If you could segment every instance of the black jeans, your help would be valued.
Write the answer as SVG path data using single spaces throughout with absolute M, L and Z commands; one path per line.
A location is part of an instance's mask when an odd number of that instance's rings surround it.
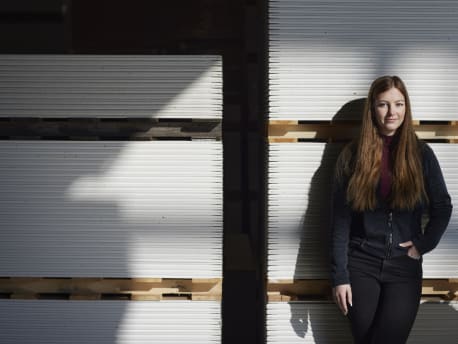
M 355 249 L 349 255 L 348 265 L 352 291 L 352 306 L 348 314 L 351 324 L 352 333 L 356 344 L 405 344 L 415 319 L 418 309 L 421 295 L 422 281 L 422 259 L 416 260 L 406 255 L 389 259 L 381 259 Z

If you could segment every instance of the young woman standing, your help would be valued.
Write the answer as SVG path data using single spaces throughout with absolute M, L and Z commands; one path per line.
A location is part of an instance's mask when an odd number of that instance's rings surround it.
M 337 163 L 333 195 L 331 266 L 333 292 L 337 305 L 350 320 L 353 337 L 356 344 L 404 344 L 407 340 L 418 310 L 421 293 L 422 277 L 422 255 L 435 248 L 447 226 L 451 215 L 452 205 L 436 156 L 428 145 L 417 138 L 413 128 L 410 102 L 404 82 L 398 76 L 383 76 L 375 80 L 370 87 L 363 116 L 360 137 L 346 146 L 340 155 Z M 422 216 L 425 210 L 430 217 L 422 231 Z

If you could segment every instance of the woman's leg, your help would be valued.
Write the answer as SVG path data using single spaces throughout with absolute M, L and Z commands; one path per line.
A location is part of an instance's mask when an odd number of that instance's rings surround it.
M 369 255 L 358 250 L 354 250 L 349 256 L 348 266 L 350 274 L 350 282 L 352 290 L 352 307 L 349 307 L 348 319 L 350 320 L 352 333 L 354 339 L 354 343 L 359 344 L 369 344 L 373 335 L 373 325 L 377 310 L 381 291 L 380 272 L 383 260 Z
M 375 327 L 374 344 L 405 344 L 407 340 L 416 317 L 420 301 L 422 280 L 420 279 L 411 279 L 411 280 L 395 283 L 387 283 L 383 285 L 379 303 L 379 309 L 376 316 Z
M 421 296 L 422 280 L 422 264 L 421 260 L 415 260 L 407 256 L 401 256 L 384 262 L 384 267 L 382 273 L 382 289 L 379 302 L 379 308 L 376 317 L 374 343 L 377 344 L 387 343 L 394 344 L 402 344 L 406 343 L 411 329 L 415 320 L 419 305 Z
M 379 302 L 379 299 L 381 290 L 379 281 L 375 278 L 371 276 L 366 276 L 352 273 L 351 280 L 353 306 L 349 308 L 348 318 L 350 319 L 352 333 L 355 343 L 356 344 L 369 344 L 373 335 L 373 325 Z

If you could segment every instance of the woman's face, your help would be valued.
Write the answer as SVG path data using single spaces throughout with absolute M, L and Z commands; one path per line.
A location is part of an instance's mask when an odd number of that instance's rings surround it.
M 396 88 L 394 87 L 386 91 L 377 95 L 375 101 L 375 117 L 378 128 L 383 135 L 390 136 L 394 135 L 396 131 L 403 123 L 405 116 L 405 99 L 402 93 Z

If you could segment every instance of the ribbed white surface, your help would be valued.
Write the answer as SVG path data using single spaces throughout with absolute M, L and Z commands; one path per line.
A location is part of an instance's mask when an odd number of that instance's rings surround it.
M 400 76 L 406 82 L 412 101 L 414 118 L 425 120 L 457 120 L 458 96 L 458 24 L 456 17 L 458 10 L 458 2 L 453 0 L 444 1 L 406 0 L 368 1 L 362 0 L 269 0 L 269 115 L 271 119 L 329 120 L 349 101 L 367 96 L 369 85 L 375 77 L 387 74 Z
M 449 303 L 425 303 L 420 306 L 420 309 L 407 344 L 429 344 L 438 342 L 442 344 L 456 344 L 458 340 L 458 328 L 457 324 L 458 312 L 458 302 L 454 301 Z
M 269 144 L 268 183 L 268 279 L 287 278 L 328 278 L 327 269 L 329 260 L 327 252 L 328 242 L 327 235 L 328 231 L 330 183 L 333 169 L 333 163 L 338 153 L 338 147 L 319 143 L 297 143 Z
M 155 302 L 93 301 L 76 301 L 42 300 L 38 301 L 0 300 L 0 343 L 5 344 L 83 344 L 134 344 L 147 343 L 168 344 L 177 343 L 208 344 L 221 342 L 220 302 L 203 302 L 177 301 Z
M 299 279 L 328 278 L 328 244 L 329 208 L 330 186 L 333 167 L 339 149 L 338 144 L 310 143 L 269 144 L 268 202 L 268 279 Z M 424 256 L 424 278 L 443 278 L 458 277 L 458 210 L 455 206 L 450 224 L 438 247 L 434 251 Z M 454 204 L 458 202 L 458 144 L 431 144 L 440 162 L 448 188 Z
M 454 206 L 449 225 L 439 245 L 431 252 L 425 255 L 423 265 L 424 277 L 429 278 L 458 278 L 458 187 L 458 144 L 430 144 L 439 160 L 447 187 L 452 199 L 452 203 Z
M 290 303 L 268 303 L 267 308 L 267 344 L 297 343 L 318 344 L 347 344 L 352 342 L 349 326 L 346 318 L 340 314 L 336 306 L 328 303 L 294 302 Z M 449 303 L 426 303 L 421 305 L 417 318 L 408 341 L 409 344 L 430 344 L 438 341 L 443 344 L 455 344 L 458 337 L 458 329 L 456 325 L 456 320 L 458 316 L 458 302 Z
M 160 118 L 222 118 L 222 62 L 219 56 L 154 56 L 142 55 L 136 56 L 84 55 L 0 55 L 0 117 L 137 117 Z
M 0 149 L 0 276 L 43 276 L 146 277 L 222 277 L 222 142 L 176 141 L 122 142 L 96 141 L 1 141 Z
M 339 312 L 336 306 L 328 303 L 286 302 L 272 302 L 267 304 L 266 318 L 267 340 L 268 344 L 302 343 L 313 344 L 311 343 L 324 344 L 345 344 L 352 343 L 349 327 L 344 318 Z

